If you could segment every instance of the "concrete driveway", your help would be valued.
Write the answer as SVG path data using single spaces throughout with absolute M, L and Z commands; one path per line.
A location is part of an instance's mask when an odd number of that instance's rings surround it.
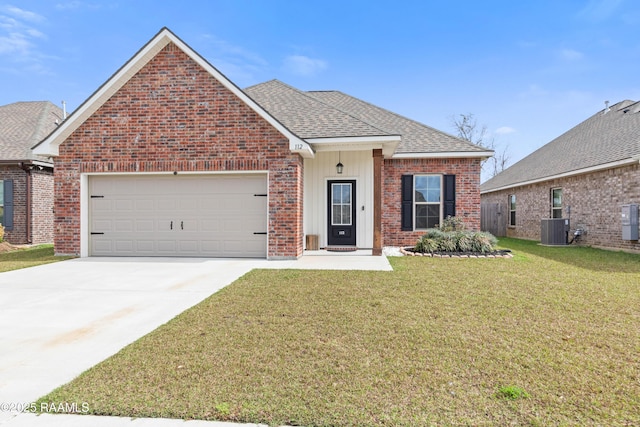
M 0 403 L 8 404 L 31 402 L 73 378 L 217 291 L 265 261 L 257 260 L 205 259 L 117 259 L 86 258 L 77 259 L 0 274 Z

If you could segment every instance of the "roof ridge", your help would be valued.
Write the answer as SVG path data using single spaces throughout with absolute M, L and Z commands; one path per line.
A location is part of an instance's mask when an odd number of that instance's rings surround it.
M 478 147 L 477 145 L 444 131 L 434 128 L 423 123 L 387 109 L 371 103 L 338 90 L 327 90 L 323 91 L 314 91 L 317 92 L 335 92 L 354 99 L 376 109 L 381 110 L 396 117 L 406 120 L 429 130 L 441 133 L 456 139 L 460 141 L 473 146 Z M 365 122 L 369 124 L 369 123 L 361 119 L 358 119 Z
M 268 82 L 274 82 L 278 83 L 283 86 L 293 90 L 297 92 L 305 97 L 322 104 L 330 108 L 338 111 L 354 119 L 382 132 L 385 135 L 397 135 L 397 133 L 390 133 L 389 131 L 382 129 L 378 126 L 371 123 L 359 117 L 357 117 L 352 113 L 328 103 L 322 100 L 310 95 L 310 91 L 304 91 L 296 88 L 287 84 L 276 79 L 274 79 Z M 340 92 L 338 91 L 324 91 L 327 92 Z

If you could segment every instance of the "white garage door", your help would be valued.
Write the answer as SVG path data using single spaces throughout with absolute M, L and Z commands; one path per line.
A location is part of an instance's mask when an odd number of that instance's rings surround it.
M 266 257 L 267 245 L 267 181 L 265 175 L 109 175 L 89 177 L 89 234 L 90 256 L 172 256 L 195 257 Z

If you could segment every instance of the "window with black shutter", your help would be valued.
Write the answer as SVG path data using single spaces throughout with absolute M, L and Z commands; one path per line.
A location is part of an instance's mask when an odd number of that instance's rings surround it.
M 439 226 L 443 218 L 456 215 L 455 194 L 456 196 L 455 175 L 423 174 L 425 175 L 402 175 L 401 182 L 402 203 L 401 210 L 401 231 L 407 231 L 420 230 Z

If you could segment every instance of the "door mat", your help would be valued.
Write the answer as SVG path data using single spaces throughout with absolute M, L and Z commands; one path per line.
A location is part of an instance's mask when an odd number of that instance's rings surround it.
M 357 251 L 358 248 L 355 246 L 329 246 L 324 249 L 330 252 L 350 252 Z

